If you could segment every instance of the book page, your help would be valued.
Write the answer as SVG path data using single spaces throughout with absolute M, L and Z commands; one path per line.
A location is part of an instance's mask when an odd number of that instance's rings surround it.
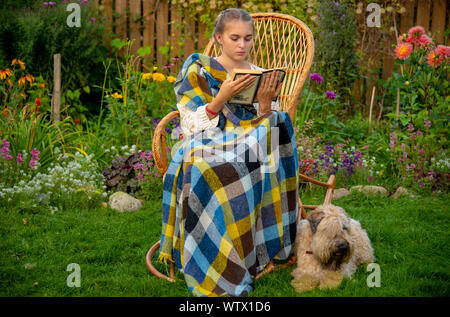
M 241 92 L 230 100 L 229 102 L 231 103 L 244 104 L 249 105 L 253 104 L 253 100 L 256 94 L 256 92 L 258 88 L 259 81 L 261 78 L 261 76 L 254 76 L 258 78 L 256 78 L 250 87 Z M 237 74 L 235 78 L 236 81 L 240 76 L 244 76 L 246 74 Z

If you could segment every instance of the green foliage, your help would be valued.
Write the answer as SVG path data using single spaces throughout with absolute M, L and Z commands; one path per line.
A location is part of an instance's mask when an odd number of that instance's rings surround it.
M 28 68 L 28 72 L 36 76 L 41 75 L 45 83 L 53 83 L 53 55 L 57 53 L 61 54 L 62 89 L 63 95 L 69 89 L 73 91 L 80 89 L 80 97 L 86 108 L 90 108 L 85 104 L 93 101 L 99 91 L 92 91 L 91 86 L 102 83 L 103 75 L 101 64 L 103 60 L 108 54 L 108 50 L 103 44 L 103 38 L 106 33 L 100 17 L 97 13 L 93 2 L 81 4 L 81 27 L 69 27 L 66 22 L 70 12 L 66 11 L 67 3 L 61 2 L 52 6 L 46 6 L 40 1 L 29 2 L 30 7 L 14 9 L 7 8 L 0 11 L 0 59 L 0 69 L 7 68 L 15 57 L 24 61 Z M 80 103 L 75 103 L 70 105 L 78 107 L 74 110 L 86 114 Z
M 450 102 L 448 77 L 448 59 L 443 59 L 439 65 L 434 66 L 428 65 L 428 56 L 433 52 L 431 47 L 415 47 L 411 54 L 405 60 L 397 59 L 396 61 L 400 66 L 400 71 L 395 73 L 388 79 L 387 84 L 390 88 L 387 93 L 389 100 L 396 98 L 398 88 L 400 95 L 400 113 L 397 115 L 394 108 L 389 110 L 393 111 L 386 116 L 393 119 L 391 125 L 405 128 L 410 123 L 416 126 L 423 126 L 426 121 L 431 122 L 431 136 L 430 141 L 434 146 L 434 150 L 441 148 L 448 148 L 449 143 L 448 138 L 448 125 L 449 119 L 448 106 Z
M 113 40 L 111 45 L 119 51 L 123 49 L 125 58 L 121 59 L 116 54 L 116 61 L 119 77 L 112 78 L 106 73 L 104 87 L 103 85 L 105 109 L 102 104 L 101 116 L 95 130 L 99 139 L 105 139 L 115 145 L 135 145 L 140 149 L 150 149 L 155 126 L 155 118 L 159 120 L 168 113 L 170 108 L 177 104 L 173 88 L 174 76 L 167 76 L 159 72 L 143 73 L 135 70 L 135 66 L 139 63 L 141 56 L 135 56 L 130 53 L 132 41 Z M 117 87 L 117 89 L 106 87 L 106 82 L 109 78 L 110 87 Z
M 326 85 L 333 87 L 338 96 L 343 97 L 343 101 L 350 97 L 352 84 L 359 76 L 359 71 L 358 60 L 355 49 L 357 38 L 356 25 L 353 6 L 351 1 L 342 1 L 338 2 L 327 0 L 320 0 L 318 3 L 318 26 L 314 34 L 316 46 L 315 49 L 315 63 L 313 69 L 319 73 L 324 77 Z
M 183 297 L 192 297 L 181 273 L 176 272 L 177 281 L 169 285 L 167 281 L 154 277 L 146 268 L 144 260 L 149 247 L 161 238 L 161 201 L 149 201 L 144 203 L 141 211 L 130 213 L 119 213 L 108 208 L 100 208 L 93 210 L 84 210 L 77 208 L 57 211 L 53 214 L 34 208 L 1 206 L 0 246 L 3 252 L 0 258 L 0 296 L 11 297 L 70 296 L 81 297 L 116 296 Z M 334 290 L 316 290 L 302 294 L 296 293 L 291 284 L 291 273 L 295 266 L 266 275 L 255 283 L 255 288 L 248 296 L 255 297 L 334 297 L 375 296 L 386 297 L 445 296 L 449 295 L 448 232 L 449 220 L 448 209 L 449 195 L 432 195 L 414 199 L 407 198 L 395 200 L 381 197 L 367 197 L 356 193 L 338 200 L 352 218 L 357 219 L 366 230 L 373 246 L 376 260 L 381 270 L 381 287 L 368 287 L 366 281 L 369 276 L 365 266 L 360 267 L 351 279 L 345 279 L 340 287 Z M 66 281 L 69 274 L 66 270 L 68 263 L 79 263 L 81 268 L 81 287 L 67 287 Z M 323 193 L 312 194 L 301 191 L 300 195 L 304 204 L 317 204 L 323 200 Z M 166 266 L 154 261 L 156 268 L 167 275 Z M 25 268 L 26 263 L 35 263 L 36 267 L 29 269 Z

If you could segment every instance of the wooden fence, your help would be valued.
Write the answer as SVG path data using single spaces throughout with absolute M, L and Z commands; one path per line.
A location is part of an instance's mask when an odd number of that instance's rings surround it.
M 149 66 L 156 62 L 160 66 L 171 62 L 170 58 L 177 56 L 182 60 L 194 52 L 203 50 L 208 42 L 207 26 L 198 20 L 202 12 L 197 12 L 197 18 L 193 20 L 180 4 L 175 5 L 169 0 L 97 0 L 105 18 L 110 22 L 111 30 L 121 38 L 129 38 L 135 41 L 131 51 L 136 52 L 140 46 L 152 46 L 152 54 L 144 61 L 144 65 Z M 422 25 L 428 33 L 436 35 L 438 43 L 445 43 L 444 33 L 449 23 L 449 16 L 450 6 L 446 0 L 400 0 L 406 11 L 402 14 L 394 13 L 385 13 L 383 19 L 393 19 L 388 23 L 393 23 L 395 27 L 390 33 L 380 32 L 378 28 L 368 28 L 362 20 L 357 24 L 366 26 L 359 29 L 361 50 L 367 54 L 368 58 L 363 61 L 362 66 L 363 74 L 385 79 L 390 76 L 394 68 L 394 54 L 392 46 L 395 42 L 398 35 L 405 32 L 414 25 Z M 375 81 L 363 79 L 355 84 L 354 93 L 363 105 L 369 105 Z M 358 15 L 358 19 L 365 19 L 368 13 Z M 386 7 L 391 1 L 387 0 L 381 6 Z M 160 47 L 166 47 L 167 53 L 161 52 Z M 171 69 L 172 73 L 177 73 L 179 64 L 177 68 Z M 379 72 L 373 73 L 372 68 L 377 68 Z M 364 11 L 365 6 L 372 1 L 364 1 Z

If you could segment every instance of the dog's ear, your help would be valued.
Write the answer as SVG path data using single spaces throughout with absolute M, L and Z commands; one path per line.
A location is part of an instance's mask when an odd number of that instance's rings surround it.
M 309 221 L 311 230 L 314 235 L 317 230 L 317 228 L 320 222 L 323 218 L 325 214 L 324 213 L 323 211 L 314 211 L 308 214 L 307 220 Z

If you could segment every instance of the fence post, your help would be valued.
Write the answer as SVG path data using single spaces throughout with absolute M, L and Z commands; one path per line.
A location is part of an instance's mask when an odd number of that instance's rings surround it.
M 53 97 L 52 108 L 53 122 L 55 123 L 60 120 L 60 110 L 61 88 L 61 55 L 59 54 L 55 54 L 54 57 L 54 78 Z

